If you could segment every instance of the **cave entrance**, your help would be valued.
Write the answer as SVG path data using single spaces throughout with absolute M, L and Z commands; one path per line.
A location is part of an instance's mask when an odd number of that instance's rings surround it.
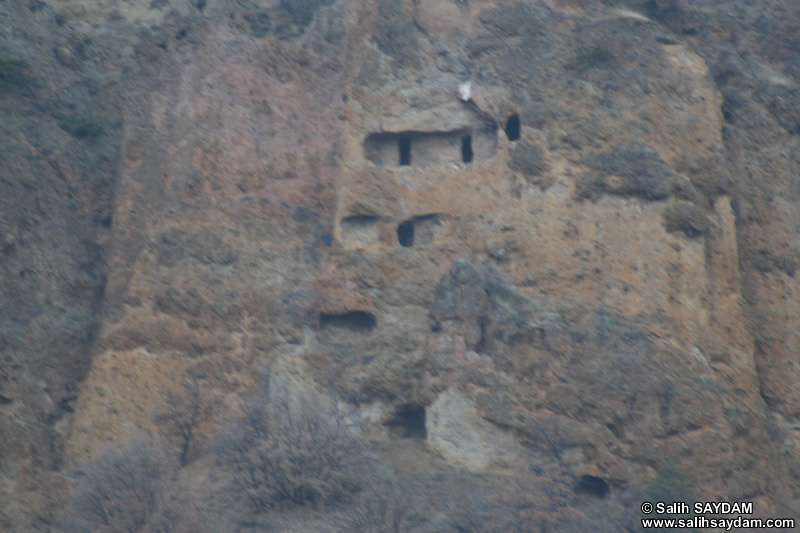
M 415 231 L 414 226 L 414 220 L 410 220 L 400 224 L 397 229 L 398 239 L 399 243 L 404 247 L 412 247 L 414 244 Z
M 439 228 L 443 224 L 441 216 L 437 213 L 433 213 L 417 216 L 398 225 L 397 232 L 399 244 L 404 247 L 413 247 L 417 245 L 428 245 L 435 242 Z
M 326 314 L 324 313 L 320 315 L 320 328 L 329 328 L 346 329 L 353 332 L 364 333 L 369 333 L 374 330 L 376 323 L 375 317 L 370 313 L 363 311 L 352 311 L 347 313 L 335 314 Z
M 399 165 L 403 166 L 407 166 L 411 165 L 411 136 L 402 136 L 398 138 L 399 160 Z
M 521 123 L 519 114 L 512 114 L 507 120 L 505 128 L 505 132 L 507 136 L 510 141 L 515 141 L 520 138 L 521 130 Z
M 576 482 L 574 486 L 574 493 L 592 496 L 601 499 L 605 499 L 608 495 L 610 491 L 609 484 L 603 479 L 595 476 L 587 475 L 582 475 Z
M 462 137 L 461 147 L 462 161 L 464 163 L 471 163 L 473 160 L 472 135 L 466 135 Z
M 389 429 L 391 435 L 398 438 L 403 438 L 426 439 L 427 435 L 426 426 L 426 411 L 424 406 L 412 404 L 408 404 L 401 407 L 386 425 Z

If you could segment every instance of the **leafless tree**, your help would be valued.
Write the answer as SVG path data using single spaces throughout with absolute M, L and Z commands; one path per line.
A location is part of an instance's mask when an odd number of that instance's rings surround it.
M 154 514 L 149 520 L 147 525 L 140 533 L 197 533 L 206 531 L 209 518 L 213 517 L 213 513 L 209 513 L 203 502 L 198 499 L 196 494 L 181 489 L 186 489 L 177 485 L 172 485 L 166 496 L 161 499 Z
M 424 507 L 422 499 L 411 481 L 397 476 L 385 468 L 376 467 L 370 472 L 365 471 L 362 480 L 362 489 L 354 502 L 346 507 L 340 522 L 343 531 L 357 531 L 367 533 L 397 533 L 423 531 L 430 523 L 419 510 Z
M 200 437 L 199 426 L 212 415 L 218 404 L 217 400 L 207 391 L 203 391 L 199 380 L 194 375 L 186 375 L 181 382 L 177 390 L 162 391 L 163 400 L 154 417 L 154 421 L 159 427 L 165 438 L 178 449 L 180 465 L 185 465 L 193 452 L 197 452 L 200 447 L 198 443 Z
M 142 531 L 161 503 L 165 489 L 174 477 L 177 467 L 177 460 L 166 451 L 163 443 L 152 439 L 147 435 L 143 434 L 122 445 L 110 445 L 100 450 L 82 469 L 82 478 L 75 487 L 64 530 L 69 533 L 98 533 L 135 532 Z
M 360 462 L 362 448 L 343 426 L 342 412 L 335 398 L 308 392 L 292 396 L 288 390 L 271 391 L 266 387 L 245 403 L 243 418 L 230 430 L 223 433 L 217 446 L 217 456 L 221 464 L 231 470 L 234 475 L 233 489 L 248 501 L 257 513 L 274 508 L 289 508 L 307 504 L 316 506 L 334 498 L 344 485 L 344 474 Z

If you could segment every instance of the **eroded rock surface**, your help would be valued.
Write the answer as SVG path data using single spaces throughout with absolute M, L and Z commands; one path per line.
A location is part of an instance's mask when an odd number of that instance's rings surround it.
M 80 321 L 61 326 L 59 338 L 86 337 L 69 361 L 83 361 L 62 383 L 45 372 L 13 373 L 52 380 L 71 415 L 58 442 L 68 465 L 81 464 L 107 442 L 125 442 L 142 429 L 161 431 L 156 413 L 165 394 L 189 375 L 218 406 L 198 430 L 209 440 L 270 367 L 277 380 L 333 390 L 364 437 L 386 444 L 403 437 L 424 440 L 419 452 L 477 472 L 511 472 L 520 461 L 542 466 L 554 460 L 574 475 L 608 487 L 649 480 L 666 456 L 678 457 L 704 499 L 756 501 L 762 513 L 799 498 L 797 437 L 800 310 L 794 300 L 798 254 L 798 55 L 781 39 L 800 23 L 800 13 L 787 0 L 760 9 L 745 3 L 522 1 L 332 1 L 187 4 L 169 12 L 167 3 L 57 1 L 43 10 L 61 33 L 29 58 L 37 74 L 50 81 L 84 76 L 89 63 L 103 66 L 104 91 L 122 96 L 118 150 L 112 188 L 99 189 L 75 180 L 91 163 L 37 147 L 13 131 L 2 138 L 49 164 L 17 161 L 3 187 L 19 189 L 38 163 L 63 187 L 52 193 L 53 201 L 72 198 L 70 215 L 41 207 L 32 217 L 10 207 L 2 230 L 4 293 L 25 303 L 23 337 L 41 339 L 33 303 L 53 297 L 15 280 L 33 271 Z M 67 256 L 98 254 L 85 281 L 16 265 L 30 250 L 46 250 L 41 266 Z M 112 34 L 122 70 L 76 38 L 100 39 Z M 46 238 L 40 224 L 76 219 L 78 237 Z M 22 385 L 2 385 L 0 415 L 14 410 Z M 6 354 L 28 350 L 0 323 Z M 31 27 L 30 14 L 11 9 L 15 28 Z

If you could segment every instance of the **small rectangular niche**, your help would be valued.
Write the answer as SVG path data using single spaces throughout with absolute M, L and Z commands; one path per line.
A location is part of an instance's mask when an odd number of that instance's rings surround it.
M 403 406 L 398 410 L 390 421 L 385 424 L 390 429 L 390 435 L 396 438 L 401 438 L 426 439 L 427 435 L 426 426 L 426 412 L 425 407 L 421 405 L 408 404 Z
M 356 215 L 347 217 L 341 219 L 340 224 L 341 231 L 340 236 L 342 243 L 346 245 L 353 244 L 365 244 L 378 241 L 378 217 L 370 215 Z
M 473 160 L 472 137 L 471 135 L 464 135 L 462 138 L 462 147 L 461 151 L 462 155 L 462 163 L 471 163 Z
M 397 229 L 398 239 L 399 244 L 404 247 L 413 247 L 415 239 L 415 230 L 414 225 L 412 221 L 407 221 L 400 224 Z
M 574 484 L 573 489 L 575 493 L 588 495 L 600 499 L 604 499 L 609 495 L 610 487 L 606 480 L 601 478 L 589 475 L 583 475 Z
M 399 244 L 404 247 L 411 247 L 431 244 L 435 241 L 437 232 L 442 224 L 440 214 L 434 213 L 415 217 L 398 225 L 397 233 Z
M 412 142 L 411 137 L 407 136 L 402 136 L 398 138 L 399 165 L 404 166 L 410 166 L 412 158 L 411 153 Z

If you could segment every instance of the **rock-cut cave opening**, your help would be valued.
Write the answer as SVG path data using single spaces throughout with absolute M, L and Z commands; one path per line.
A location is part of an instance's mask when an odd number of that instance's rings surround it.
M 471 163 L 473 160 L 472 135 L 466 135 L 462 137 L 462 146 L 461 150 L 463 163 Z
M 497 149 L 497 124 L 478 123 L 467 124 L 457 129 L 421 131 L 410 130 L 399 132 L 376 132 L 369 135 L 364 139 L 363 147 L 365 159 L 380 167 L 410 167 L 420 168 L 455 165 L 483 161 L 493 157 Z
M 578 494 L 583 494 L 602 499 L 606 498 L 610 491 L 609 484 L 603 479 L 595 476 L 587 475 L 582 475 L 575 483 L 574 488 L 574 492 Z
M 347 313 L 335 314 L 326 314 L 324 313 L 320 315 L 320 328 L 331 328 L 346 329 L 355 332 L 364 333 L 368 333 L 374 330 L 376 325 L 375 317 L 370 313 L 363 311 L 352 311 Z
M 403 136 L 398 138 L 399 161 L 399 165 L 404 166 L 411 165 L 411 136 Z
M 414 244 L 415 229 L 414 228 L 414 220 L 410 220 L 400 224 L 397 229 L 398 239 L 399 243 L 404 247 L 412 247 Z
M 505 128 L 505 132 L 507 136 L 510 141 L 516 141 L 520 138 L 521 132 L 521 123 L 519 114 L 512 114 L 507 120 Z
M 386 423 L 390 430 L 390 434 L 396 437 L 403 438 L 426 439 L 427 435 L 426 428 L 426 412 L 424 406 L 412 404 L 407 404 L 399 409 L 389 422 Z
M 398 241 L 401 246 L 406 247 L 413 247 L 417 245 L 425 246 L 433 243 L 436 239 L 439 228 L 443 223 L 440 214 L 435 213 L 420 215 L 399 224 L 397 228 Z

